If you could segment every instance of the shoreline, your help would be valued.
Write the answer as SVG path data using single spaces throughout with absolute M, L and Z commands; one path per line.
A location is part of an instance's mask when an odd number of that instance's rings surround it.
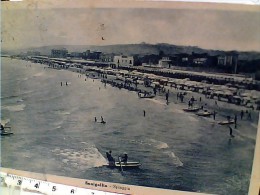
M 167 85 L 163 85 L 159 94 L 158 91 L 153 99 L 164 102 L 166 107 L 168 105 L 165 98 L 167 91 L 168 93 L 169 103 L 174 109 L 174 105 L 178 104 L 181 110 L 188 107 L 188 102 L 191 97 L 195 97 L 195 105 L 199 107 L 203 106 L 203 109 L 211 112 L 216 111 L 216 120 L 213 120 L 212 115 L 211 117 L 206 117 L 216 123 L 227 119 L 225 118 L 230 115 L 231 119 L 237 114 L 238 121 L 237 128 L 246 128 L 250 124 L 253 128 L 257 128 L 259 111 L 251 108 L 247 108 L 244 106 L 238 105 L 224 101 L 218 101 L 217 99 L 205 98 L 206 96 L 200 92 L 196 92 L 185 89 L 181 90 L 180 88 Z M 153 93 L 153 86 L 146 87 L 142 81 L 142 79 L 136 81 L 139 83 L 136 86 L 134 83 L 129 77 L 125 76 L 118 78 L 116 74 L 100 73 L 99 69 L 95 71 L 95 68 L 91 67 L 86 67 L 86 69 L 77 68 L 73 69 L 59 69 L 51 67 L 47 64 L 39 64 L 44 66 L 44 70 L 46 67 L 55 70 L 66 70 L 77 73 L 79 78 L 94 80 L 98 80 L 105 88 L 108 83 L 112 87 L 116 87 L 123 90 L 125 89 L 131 92 L 135 92 L 138 99 L 138 90 L 142 93 L 147 92 Z M 247 115 L 245 114 L 243 121 L 240 118 L 240 113 L 242 109 L 245 113 L 248 111 L 251 115 L 252 120 L 247 120 Z M 177 99 L 177 93 L 184 93 L 188 93 L 184 97 L 184 103 Z M 126 82 L 128 78 L 130 82 Z M 196 114 L 191 114 L 193 115 L 197 117 Z M 78 75 L 85 75 L 82 77 Z M 16 60 L 22 60 L 21 58 Z M 201 98 L 201 102 L 198 100 Z
M 211 118 L 202 118 L 192 113 L 184 112 L 183 109 L 187 107 L 187 100 L 193 96 L 197 99 L 204 96 L 200 94 L 192 92 L 188 93 L 185 97 L 185 103 L 180 103 L 177 99 L 176 93 L 180 91 L 173 88 L 169 88 L 170 93 L 169 98 L 169 105 L 166 104 L 165 93 L 162 92 L 152 99 L 140 99 L 137 94 L 137 92 L 130 92 L 131 100 L 137 100 L 139 107 L 134 110 L 138 112 L 134 113 L 141 124 L 143 120 L 151 125 L 155 124 L 156 128 L 149 135 L 149 129 L 145 124 L 143 131 L 142 136 L 149 136 L 150 139 L 158 138 L 158 141 L 163 142 L 169 145 L 169 149 L 160 149 L 156 148 L 151 150 L 165 151 L 165 150 L 173 152 L 186 166 L 194 168 L 189 163 L 189 158 L 193 158 L 192 154 L 188 152 L 197 151 L 204 152 L 206 151 L 196 146 L 202 141 L 208 142 L 208 139 L 213 144 L 212 151 L 219 151 L 218 155 L 222 154 L 219 146 L 228 149 L 229 145 L 224 147 L 223 144 L 228 144 L 229 136 L 228 127 L 224 127 L 217 124 L 218 121 L 224 120 L 227 113 L 239 112 L 241 107 L 236 105 L 228 106 L 229 104 L 225 102 L 218 102 L 219 106 L 219 111 L 216 117 L 216 122 Z M 129 95 L 129 91 L 122 88 L 121 93 L 119 88 L 112 89 L 112 86 L 107 85 L 106 90 L 104 85 L 101 81 L 102 76 L 98 79 L 94 79 L 94 83 L 92 82 L 93 78 L 86 78 L 84 73 L 80 73 L 73 71 L 64 72 L 62 69 L 54 84 L 56 88 L 60 88 L 60 80 L 71 82 L 71 85 L 65 86 L 61 90 L 65 90 L 69 93 L 73 90 L 79 92 L 84 89 L 76 87 L 87 85 L 91 87 L 98 95 L 99 87 L 101 88 L 100 95 L 102 96 L 107 93 L 114 94 L 119 99 L 123 97 L 125 100 Z M 254 150 L 253 145 L 255 148 L 255 140 L 256 128 L 250 128 L 251 121 L 244 120 L 242 121 L 238 120 L 238 128 L 233 131 L 236 138 L 232 142 L 234 150 L 239 146 L 238 151 L 245 152 L 243 151 Z M 159 119 L 161 114 L 164 116 L 168 115 L 166 123 L 168 127 L 169 135 L 173 124 L 171 118 L 176 116 L 175 121 L 179 118 L 183 118 L 183 129 L 178 129 L 178 126 L 174 127 L 177 134 L 169 138 L 160 124 L 164 125 L 164 120 Z M 111 128 L 102 139 L 98 136 L 97 143 L 101 140 L 105 141 L 108 135 L 114 136 L 117 135 L 122 138 L 120 131 L 115 131 Z M 97 144 L 97 148 L 101 149 L 101 151 L 105 151 L 109 148 L 116 152 L 116 145 L 102 144 Z M 47 75 L 52 72 L 57 75 L 59 73 L 54 70 L 48 69 L 44 70 L 44 67 L 39 64 L 36 64 L 38 71 L 42 72 L 47 71 L 43 74 Z M 156 113 L 157 125 L 152 119 L 156 118 L 149 117 L 154 113 L 150 112 L 149 107 L 160 108 L 161 112 Z M 207 109 L 215 108 L 214 100 L 210 99 L 204 99 L 203 97 L 202 102 L 208 104 Z M 101 128 L 101 132 L 103 131 L 102 127 L 108 128 L 114 121 L 115 125 L 117 120 L 111 121 L 106 115 L 102 115 L 105 110 L 101 109 L 102 116 L 109 120 L 107 126 L 96 127 Z M 96 111 L 89 113 L 90 117 L 86 124 L 92 120 L 96 115 Z M 143 118 L 142 113 L 142 109 L 147 109 L 147 117 Z M 68 80 L 62 79 L 64 73 L 70 75 Z M 115 75 L 111 77 L 108 74 L 108 79 L 114 82 L 116 77 Z M 137 86 L 141 89 L 152 90 L 151 88 L 146 88 L 141 84 Z M 127 104 L 127 99 L 123 106 L 126 108 L 132 104 Z M 220 139 L 217 146 L 214 144 L 216 139 Z M 142 154 L 142 149 L 136 153 L 137 156 Z M 134 116 L 127 114 L 132 112 L 126 111 L 122 112 L 129 116 Z M 131 136 L 131 132 L 126 130 L 125 134 Z M 34 63 L 32 63 L 26 68 L 32 68 Z M 246 144 L 245 148 L 245 141 L 250 144 L 250 149 Z M 175 173 L 182 172 L 180 167 Z M 167 159 L 172 157 L 165 155 L 163 157 Z M 121 80 L 117 80 L 118 83 L 125 83 Z M 238 153 L 232 151 L 230 153 L 235 155 Z M 176 145 L 172 144 L 172 140 L 175 140 Z M 229 175 L 223 175 L 227 178 L 232 177 Z M 112 111 L 110 118 L 114 118 Z M 81 131 L 78 131 L 79 135 L 83 135 Z M 197 124 L 201 124 L 202 126 L 198 128 Z M 227 150 L 224 154 L 230 154 Z M 246 159 L 251 155 L 245 155 Z M 203 148 L 208 146 L 204 143 Z M 252 115 L 254 122 L 256 118 Z M 118 124 L 123 128 L 124 128 L 124 125 Z M 146 107 L 143 107 L 142 104 L 146 104 Z M 221 160 L 226 160 L 219 157 L 217 157 Z M 187 151 L 188 153 L 181 153 L 181 152 Z M 196 158 L 193 163 L 197 163 Z M 98 72 L 92 72 L 96 75 Z M 208 172 L 205 168 L 205 174 Z M 211 129 L 212 125 L 216 126 Z M 136 121 L 132 121 L 133 125 Z M 203 161 L 203 157 L 199 160 Z M 150 184 L 142 184 L 146 186 Z M 193 133 L 198 130 L 196 134 Z M 194 137 L 195 142 L 192 141 Z M 139 132 L 137 129 L 134 131 Z M 131 151 L 134 152 L 135 148 Z M 126 116 L 125 120 L 128 120 Z M 186 140 L 186 134 L 188 137 Z M 131 183 L 133 181 L 127 181 Z M 135 135 L 140 135 L 139 133 Z M 175 166 L 174 164 L 170 166 Z

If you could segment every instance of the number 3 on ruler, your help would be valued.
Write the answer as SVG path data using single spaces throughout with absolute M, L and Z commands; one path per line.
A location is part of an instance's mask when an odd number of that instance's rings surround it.
M 17 182 L 17 185 L 20 186 L 21 186 L 22 182 L 23 181 L 19 179 Z

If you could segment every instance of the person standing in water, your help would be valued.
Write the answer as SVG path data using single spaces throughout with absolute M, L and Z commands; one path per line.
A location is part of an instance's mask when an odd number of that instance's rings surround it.
M 169 93 L 168 91 L 166 94 L 166 101 L 168 104 Z
M 143 115 L 145 118 L 146 114 L 146 111 L 144 109 L 143 111 Z
M 96 117 L 94 118 L 95 122 L 97 122 L 97 118 Z
M 252 119 L 250 110 L 248 113 L 248 115 L 247 119 L 250 120 Z
M 237 115 L 235 113 L 234 120 L 235 128 L 237 128 Z
M 229 126 L 230 134 L 231 137 L 234 137 L 233 133 L 233 129 Z
M 114 166 L 115 164 L 115 160 L 112 155 L 112 151 L 111 150 L 108 152 L 106 152 L 106 155 L 110 166 Z
M 215 120 L 216 115 L 216 111 L 214 109 L 213 114 L 213 119 Z
M 0 123 L 0 127 L 1 125 L 0 129 L 1 133 L 3 132 L 4 134 L 5 130 L 4 126 Z
M 244 115 L 244 111 L 242 109 L 240 115 L 242 121 Z

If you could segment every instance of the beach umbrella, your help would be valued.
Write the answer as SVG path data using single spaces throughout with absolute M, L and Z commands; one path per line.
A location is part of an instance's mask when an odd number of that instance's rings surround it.
M 243 97 L 251 96 L 251 94 L 247 92 L 243 93 L 240 95 Z
M 160 85 L 160 83 L 158 82 L 151 82 L 156 85 Z
M 232 95 L 234 94 L 230 91 L 224 91 L 224 95 Z
M 224 92 L 222 91 L 215 91 L 214 93 L 218 95 L 219 94 L 224 94 Z
M 229 87 L 229 90 L 233 91 L 237 91 L 237 88 L 233 87 Z
M 250 101 L 252 99 L 249 97 L 243 97 L 244 100 Z
M 229 87 L 234 85 L 230 83 L 226 83 L 225 86 L 229 86 Z
M 233 96 L 233 98 L 238 99 L 243 99 L 239 96 Z
M 259 98 L 259 96 L 255 95 L 251 96 L 251 98 L 255 100 Z
M 219 88 L 226 90 L 224 89 L 228 89 L 228 87 L 224 85 L 223 85 Z

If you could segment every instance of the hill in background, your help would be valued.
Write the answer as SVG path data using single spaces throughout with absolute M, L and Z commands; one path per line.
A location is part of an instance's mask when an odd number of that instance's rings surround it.
M 70 52 L 83 52 L 87 50 L 96 51 L 100 51 L 104 53 L 111 53 L 129 55 L 133 55 L 137 54 L 139 55 L 158 54 L 162 52 L 166 55 L 172 55 L 176 54 L 183 53 L 191 54 L 192 52 L 199 53 L 207 53 L 212 56 L 220 55 L 225 53 L 227 51 L 215 50 L 210 50 L 204 49 L 194 46 L 180 46 L 163 43 L 157 44 L 153 44 L 142 43 L 138 44 L 130 44 L 108 45 L 104 46 L 82 45 L 58 45 L 38 47 L 23 49 L 12 51 L 2 51 L 3 54 L 20 54 L 21 52 L 34 51 L 39 51 L 43 55 L 50 55 L 52 49 L 66 48 Z M 239 60 L 249 60 L 247 61 L 253 60 L 260 59 L 260 52 L 248 51 L 250 52 L 241 52 L 237 51 L 239 55 Z

